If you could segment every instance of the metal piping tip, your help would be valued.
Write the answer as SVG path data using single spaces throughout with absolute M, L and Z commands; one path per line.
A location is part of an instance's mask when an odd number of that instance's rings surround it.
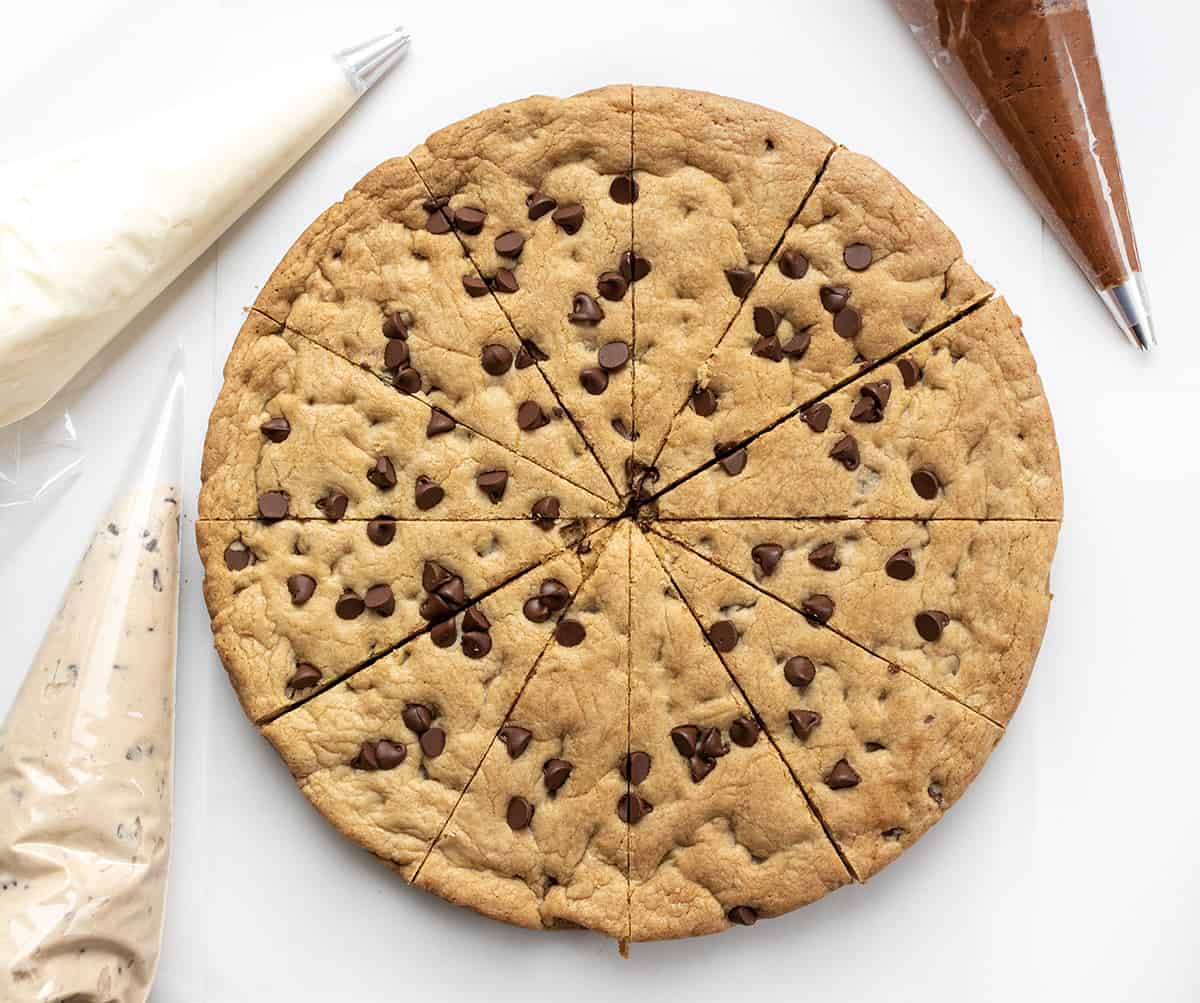
M 1100 295 L 1111 315 L 1132 345 L 1142 351 L 1148 351 L 1157 344 L 1151 317 L 1150 303 L 1141 272 L 1134 272 L 1129 278 L 1114 286 L 1101 291 Z
M 360 95 L 366 92 L 400 60 L 410 45 L 411 35 L 401 26 L 391 31 L 335 53 L 333 58 L 342 68 L 355 92 Z

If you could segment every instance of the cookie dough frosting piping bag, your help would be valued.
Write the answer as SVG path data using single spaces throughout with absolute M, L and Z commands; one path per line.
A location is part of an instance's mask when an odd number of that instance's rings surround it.
M 0 165 L 0 427 L 16 421 L 45 404 L 75 373 L 261 197 L 405 53 L 410 37 L 398 29 L 338 53 L 273 59 L 259 76 L 234 77 L 155 118 L 134 123 L 119 133 L 83 142 L 30 161 Z
M 947 83 L 1104 301 L 1114 319 L 1133 346 L 1147 351 L 1156 341 L 1086 0 L 894 0 L 895 5 Z
M 182 434 L 182 377 L 177 359 L 146 435 L 135 453 L 132 471 L 98 525 L 0 731 L 0 998 L 7 1003 L 29 1003 L 67 999 L 81 1003 L 142 1003 L 148 996 L 159 954 L 171 824 L 172 758 L 179 553 L 179 493 Z

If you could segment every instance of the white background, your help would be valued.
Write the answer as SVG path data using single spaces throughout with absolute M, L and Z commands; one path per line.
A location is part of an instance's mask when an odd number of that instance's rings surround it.
M 93 522 L 102 513 L 172 344 L 182 339 L 188 356 L 187 507 L 191 521 L 204 425 L 242 309 L 303 226 L 377 161 L 407 151 L 433 129 L 491 104 L 537 91 L 563 94 L 614 81 L 686 85 L 755 100 L 802 118 L 889 166 L 949 221 L 975 265 L 1022 314 L 1056 418 L 1066 482 L 1066 520 L 1052 579 L 1057 596 L 1037 671 L 1008 735 L 965 800 L 909 854 L 866 887 L 848 888 L 797 914 L 713 939 L 639 947 L 623 962 L 610 942 L 588 935 L 526 933 L 483 920 L 408 888 L 332 832 L 294 789 L 283 766 L 243 718 L 211 647 L 189 523 L 180 648 L 177 830 L 166 944 L 155 1003 L 493 998 L 568 992 L 580 998 L 779 998 L 837 1001 L 1153 1001 L 1200 999 L 1197 759 L 1197 537 L 1193 516 L 1200 493 L 1200 366 L 1195 353 L 1197 105 L 1200 100 L 1194 48 L 1200 17 L 1176 0 L 1093 3 L 1093 13 L 1162 347 L 1148 358 L 1133 353 L 884 3 L 873 0 L 706 2 L 371 3 L 367 0 L 187 3 L 180 0 L 8 3 L 0 36 L 0 158 L 22 156 L 170 102 L 202 78 L 253 61 L 264 65 L 303 34 L 336 46 L 404 20 L 417 38 L 410 58 L 78 378 L 64 395 L 88 453 L 86 473 L 19 548 L 0 557 L 0 709 L 15 691 Z

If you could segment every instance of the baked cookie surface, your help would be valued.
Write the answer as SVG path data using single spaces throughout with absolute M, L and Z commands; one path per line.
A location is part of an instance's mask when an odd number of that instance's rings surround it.
M 565 99 L 535 97 L 480 112 L 372 171 L 306 229 L 262 288 L 232 349 L 205 443 L 197 536 L 216 648 L 246 712 L 284 759 L 304 796 L 340 831 L 418 887 L 497 919 L 535 929 L 584 927 L 626 942 L 700 935 L 776 917 L 881 870 L 938 821 L 980 771 L 1023 695 L 1050 611 L 1049 575 L 1063 508 L 1054 424 L 1017 316 L 970 267 L 949 227 L 885 169 L 799 121 L 755 105 L 691 90 L 614 86 Z

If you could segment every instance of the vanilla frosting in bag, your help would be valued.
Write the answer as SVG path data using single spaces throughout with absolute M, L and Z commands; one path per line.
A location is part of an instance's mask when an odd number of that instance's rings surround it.
M 203 89 L 199 97 L 118 132 L 27 161 L 0 165 L 0 428 L 37 410 L 291 168 L 404 51 L 409 37 L 399 30 L 338 53 L 274 58 L 265 70 Z

